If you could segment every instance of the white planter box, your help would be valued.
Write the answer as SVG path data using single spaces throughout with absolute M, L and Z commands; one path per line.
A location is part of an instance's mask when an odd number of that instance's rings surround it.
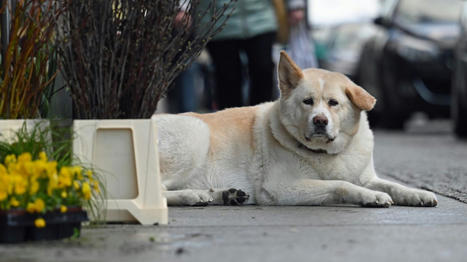
M 82 162 L 91 164 L 103 177 L 107 195 L 104 205 L 106 212 L 105 220 L 110 221 L 127 221 L 136 220 L 142 224 L 147 225 L 158 223 L 167 225 L 168 219 L 168 213 L 166 200 L 162 194 L 157 145 L 157 132 L 154 119 L 136 119 L 134 120 L 74 120 L 73 127 L 74 131 L 73 152 Z
M 3 119 L 1 120 L 0 121 L 0 138 L 3 142 L 3 140 L 11 141 L 11 140 L 16 138 L 16 137 L 15 133 L 22 128 L 24 123 L 26 123 L 26 126 L 27 130 L 32 131 L 35 126 L 39 124 L 39 128 L 44 129 L 49 128 L 49 124 L 50 125 L 48 120 L 38 119 Z M 47 138 L 51 140 L 51 137 Z

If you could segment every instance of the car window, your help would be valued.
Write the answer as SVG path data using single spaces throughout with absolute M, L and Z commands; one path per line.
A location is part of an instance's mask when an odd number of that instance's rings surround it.
M 462 26 L 465 28 L 467 28 L 467 2 L 466 0 L 463 4 L 462 14 L 461 19 Z
M 339 49 L 350 49 L 355 50 L 360 49 L 364 41 L 373 35 L 375 30 L 374 26 L 370 24 L 348 24 L 343 26 L 336 32 L 336 36 L 334 44 L 334 48 Z
M 436 23 L 440 24 L 447 23 L 458 23 L 462 8 L 462 3 L 457 0 L 401 0 L 399 4 L 394 18 L 396 23 L 399 24 L 411 25 L 425 23 Z
M 384 0 L 381 5 L 380 12 L 380 16 L 388 20 L 390 20 L 394 9 L 397 5 L 397 0 Z

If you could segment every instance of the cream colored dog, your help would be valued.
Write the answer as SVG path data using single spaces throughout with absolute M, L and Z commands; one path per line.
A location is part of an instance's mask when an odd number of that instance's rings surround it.
M 210 114 L 159 115 L 157 118 L 162 179 L 169 205 L 226 204 L 305 205 L 348 204 L 377 207 L 388 207 L 393 204 L 416 206 L 437 206 L 437 200 L 433 193 L 407 187 L 378 178 L 373 163 L 373 136 L 369 127 L 365 111 L 371 110 L 377 100 L 342 74 L 316 69 L 302 70 L 282 51 L 278 71 L 281 96 L 279 100 L 252 107 L 234 108 Z

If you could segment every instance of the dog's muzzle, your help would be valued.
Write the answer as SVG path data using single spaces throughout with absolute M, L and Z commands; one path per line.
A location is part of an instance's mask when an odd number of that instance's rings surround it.
M 335 137 L 331 136 L 328 132 L 329 122 L 328 118 L 324 115 L 323 114 L 319 114 L 319 115 L 314 116 L 310 124 L 310 129 L 311 129 L 309 133 L 305 134 L 305 139 L 306 141 L 310 141 L 313 139 L 319 139 L 323 140 L 327 143 L 334 141 Z

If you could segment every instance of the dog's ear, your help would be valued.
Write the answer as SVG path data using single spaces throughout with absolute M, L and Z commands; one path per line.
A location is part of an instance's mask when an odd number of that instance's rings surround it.
M 280 51 L 280 59 L 278 69 L 279 87 L 282 95 L 287 96 L 289 92 L 297 86 L 299 82 L 304 76 L 302 71 L 299 66 L 297 66 L 293 60 L 289 57 L 285 51 Z
M 376 102 L 376 99 L 365 90 L 359 86 L 354 84 L 350 84 L 352 85 L 347 86 L 345 90 L 345 93 L 356 107 L 362 110 L 368 111 L 372 110 Z

